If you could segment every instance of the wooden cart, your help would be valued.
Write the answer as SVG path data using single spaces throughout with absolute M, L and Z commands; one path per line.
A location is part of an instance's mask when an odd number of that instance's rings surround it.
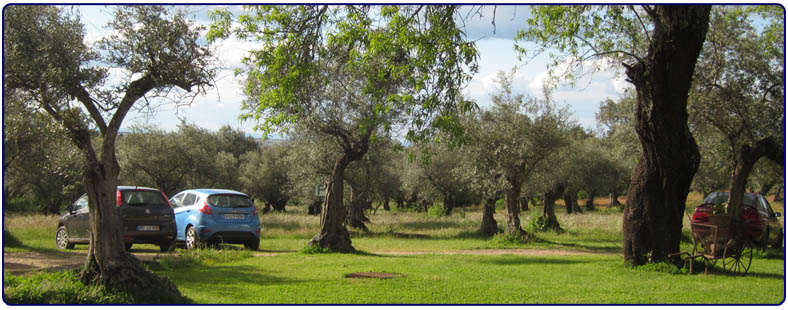
M 692 253 L 684 252 L 671 254 L 671 256 L 678 255 L 689 264 L 689 272 L 693 273 L 693 263 L 703 262 L 705 266 L 705 274 L 708 274 L 710 265 L 712 269 L 720 258 L 722 261 L 723 269 L 729 273 L 740 274 L 746 274 L 751 264 L 753 244 L 749 237 L 745 235 L 742 225 L 729 221 L 720 223 L 697 223 L 691 222 L 691 227 L 694 245 Z

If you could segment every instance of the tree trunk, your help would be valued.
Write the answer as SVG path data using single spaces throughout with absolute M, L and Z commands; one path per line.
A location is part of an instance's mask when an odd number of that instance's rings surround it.
M 619 195 L 617 191 L 616 193 L 615 191 L 611 193 L 610 194 L 610 201 L 608 207 L 609 208 L 613 208 L 617 206 L 620 206 L 621 204 L 618 199 Z
M 121 235 L 121 222 L 117 212 L 116 203 L 117 179 L 120 169 L 115 156 L 114 147 L 114 142 L 106 138 L 100 163 L 89 144 L 89 134 L 86 142 L 76 144 L 81 148 L 87 159 L 84 170 L 83 183 L 89 200 L 90 228 L 90 241 L 85 266 L 82 270 L 80 276 L 83 282 L 100 285 L 112 291 L 120 291 L 130 293 L 136 302 L 163 303 L 182 303 L 188 301 L 171 281 L 164 277 L 160 277 L 146 269 L 136 257 L 127 253 Z
M 489 237 L 494 235 L 498 233 L 498 228 L 497 223 L 494 217 L 496 200 L 495 197 L 486 197 L 483 201 L 483 215 L 481 225 L 479 231 L 481 235 Z
M 734 219 L 741 218 L 743 198 L 748 179 L 752 169 L 759 159 L 763 157 L 767 157 L 784 168 L 784 150 L 781 151 L 775 139 L 768 137 L 761 140 L 757 141 L 754 147 L 745 144 L 740 150 L 734 163 L 733 174 L 731 180 L 731 186 L 728 205 L 728 214 L 734 215 Z
M 364 224 L 369 222 L 369 219 L 365 216 L 364 212 L 366 208 L 371 208 L 371 202 L 366 201 L 366 192 L 360 192 L 354 189 L 351 183 L 350 195 L 349 212 L 347 220 L 347 224 L 351 227 L 362 230 L 367 233 L 370 229 Z
M 444 206 L 445 214 L 446 216 L 450 216 L 453 210 L 456 206 L 456 202 L 453 196 L 449 193 L 448 193 L 444 195 Z
M 388 211 L 390 211 L 390 203 L 389 205 L 390 198 L 385 196 L 383 206 L 383 210 Z
M 710 6 L 678 6 L 664 5 L 655 7 L 652 13 L 655 24 L 647 56 L 631 66 L 625 65 L 628 79 L 636 88 L 635 128 L 643 150 L 632 177 L 628 191 L 622 226 L 624 259 L 635 266 L 651 262 L 668 261 L 668 254 L 679 252 L 683 214 L 690 184 L 699 164 L 700 157 L 696 143 L 688 127 L 687 99 L 696 62 L 702 47 L 708 27 Z
M 526 212 L 530 210 L 529 209 L 528 202 L 531 200 L 527 197 L 523 196 L 521 196 L 519 200 L 519 208 L 522 212 Z
M 555 185 L 554 187 L 544 194 L 544 207 L 543 211 L 544 225 L 544 229 L 547 230 L 561 231 L 562 230 L 556 216 L 555 211 L 555 202 L 561 195 L 564 190 L 563 185 Z
M 321 198 L 312 202 L 308 207 L 308 214 L 311 215 L 320 215 L 321 213 L 321 209 L 324 202 L 325 201 Z
M 586 211 L 595 211 L 595 207 L 594 203 L 595 197 L 595 193 L 591 192 L 588 193 L 588 198 L 586 201 L 585 205 Z
M 570 196 L 568 191 L 565 191 L 562 196 L 563 196 L 563 198 L 567 214 L 571 214 L 574 210 L 574 208 L 572 205 Z
M 266 214 L 272 210 L 272 207 L 270 202 L 267 201 L 263 204 L 265 205 L 263 209 L 262 208 L 262 213 L 265 214 Z
M 510 182 L 511 187 L 505 191 L 505 197 L 507 213 L 507 221 L 506 234 L 525 234 L 525 231 L 521 228 L 519 214 L 519 197 L 521 185 L 519 182 Z
M 578 198 L 577 192 L 578 191 L 574 190 L 570 192 L 570 199 L 572 202 L 573 211 L 576 213 L 583 213 L 582 209 L 580 208 L 578 202 L 577 204 Z
M 273 211 L 278 212 L 282 212 L 282 213 L 286 212 L 286 208 L 287 202 L 290 200 L 286 197 L 279 199 L 273 203 L 272 202 L 273 210 Z
M 773 198 L 773 202 L 780 202 L 784 200 L 781 196 L 781 193 L 783 193 L 784 184 L 783 182 L 783 186 L 778 187 L 776 192 Z
M 330 250 L 337 252 L 351 252 L 355 251 L 351 242 L 349 232 L 345 226 L 345 222 L 347 217 L 347 210 L 343 204 L 344 186 L 344 173 L 346 168 L 352 161 L 360 159 L 366 151 L 364 148 L 364 152 L 353 152 L 346 150 L 336 161 L 327 185 L 327 189 L 324 206 L 321 213 L 321 231 L 309 241 L 308 245 Z

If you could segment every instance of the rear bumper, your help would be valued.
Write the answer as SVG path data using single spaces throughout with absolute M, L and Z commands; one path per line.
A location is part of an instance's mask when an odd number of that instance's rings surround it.
M 231 227 L 203 226 L 198 226 L 197 230 L 201 241 L 209 242 L 230 243 L 243 243 L 249 240 L 255 239 L 259 239 L 260 234 L 260 230 L 259 226 L 253 225 L 232 225 Z
M 176 236 L 176 227 L 174 223 L 160 224 L 162 223 L 124 223 L 124 229 L 122 236 L 124 242 L 139 244 L 160 244 L 164 242 L 171 242 L 175 240 Z M 159 226 L 159 231 L 144 231 L 138 230 L 138 226 Z

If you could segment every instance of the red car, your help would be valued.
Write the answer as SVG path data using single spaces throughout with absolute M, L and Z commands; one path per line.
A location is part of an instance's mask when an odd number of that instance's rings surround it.
M 783 237 L 783 230 L 778 218 L 782 215 L 778 212 L 774 212 L 765 197 L 759 194 L 751 193 L 744 193 L 742 215 L 746 228 L 746 232 L 755 243 L 761 245 L 769 245 L 775 247 L 782 247 Z M 692 216 L 692 221 L 696 223 L 703 223 L 708 221 L 708 216 L 716 204 L 728 203 L 729 197 L 729 192 L 713 192 L 707 196 L 701 204 L 696 207 Z

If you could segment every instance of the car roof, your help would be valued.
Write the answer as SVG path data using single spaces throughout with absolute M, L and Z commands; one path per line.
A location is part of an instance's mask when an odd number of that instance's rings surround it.
M 117 186 L 117 190 L 143 190 L 160 191 L 157 189 L 148 187 L 134 186 L 129 186 L 123 185 L 125 186 Z
M 248 198 L 248 195 L 244 193 L 232 190 L 222 189 L 190 189 L 189 191 L 195 192 L 206 195 L 223 194 L 233 194 L 247 196 Z

